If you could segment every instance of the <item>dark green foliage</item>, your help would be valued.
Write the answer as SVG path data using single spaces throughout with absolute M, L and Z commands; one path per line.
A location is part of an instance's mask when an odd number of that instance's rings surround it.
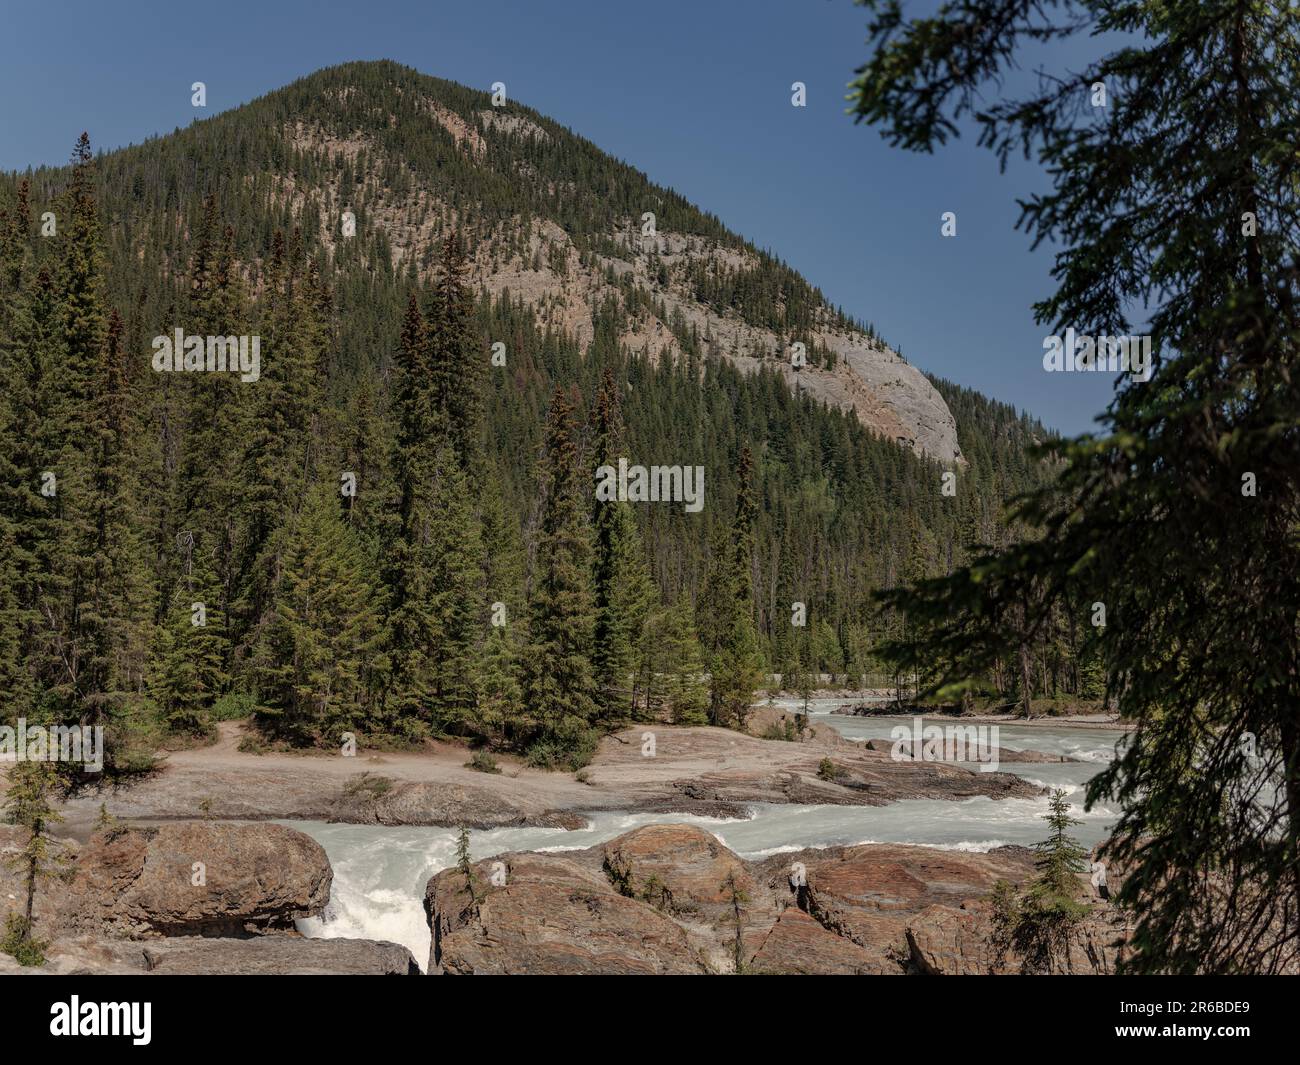
M 32 922 L 20 914 L 12 912 L 6 915 L 3 934 L 0 934 L 0 952 L 11 956 L 22 966 L 42 966 L 46 960 L 45 951 L 50 944 L 35 937 L 32 933 Z
M 1289 8 L 1256 0 L 1039 4 L 993 0 L 946 4 L 935 18 L 904 21 L 896 3 L 871 3 L 875 49 L 855 85 L 857 112 L 902 146 L 927 150 L 954 134 L 963 115 L 979 123 L 982 141 L 1006 161 L 1014 151 L 1034 156 L 1051 173 L 1052 188 L 1023 202 L 1021 224 L 1034 239 L 1055 244 L 1055 291 L 1034 308 L 1045 326 L 1095 336 L 1149 332 L 1156 357 L 1153 377 L 1119 386 L 1097 432 L 1062 445 L 1060 480 L 1024 500 L 1018 517 L 1034 531 L 1019 545 L 996 544 L 988 556 L 887 603 L 909 616 L 936 671 L 931 687 L 957 687 L 1013 671 L 1025 700 L 1036 650 L 1065 640 L 1078 649 L 1090 631 L 1081 661 L 1104 664 L 1109 696 L 1137 726 L 1120 757 L 1090 783 L 1089 801 L 1120 804 L 1124 810 L 1107 852 L 1126 872 L 1117 900 L 1138 916 L 1129 968 L 1141 972 L 1273 973 L 1292 970 L 1300 953 L 1300 555 L 1300 431 L 1300 280 L 1294 250 L 1300 240 L 1300 159 L 1295 152 L 1300 26 Z M 1091 34 L 1107 42 L 1099 58 L 1022 100 L 984 95 L 1032 41 Z M 1088 95 L 1098 81 L 1108 87 L 1108 106 L 1090 107 Z M 1090 623 L 1097 604 L 1106 610 L 1105 627 Z
M 471 907 L 476 906 L 478 902 L 477 883 L 478 879 L 472 865 L 468 830 L 463 825 L 459 831 L 457 843 L 457 867 L 463 877 L 465 890 L 469 897 Z
M 12 913 L 8 915 L 0 950 L 13 956 L 23 965 L 42 965 L 45 944 L 33 937 L 33 905 L 39 882 L 53 875 L 55 860 L 51 853 L 48 835 L 50 827 L 63 821 L 51 804 L 56 781 L 51 763 L 18 761 L 9 771 L 4 804 L 5 820 L 23 830 L 27 836 L 18 852 L 6 859 L 23 880 L 25 894 L 22 914 Z
M 340 67 L 178 133 L 93 160 L 83 142 L 71 168 L 0 178 L 0 620 L 0 715 L 106 723 L 111 769 L 144 769 L 158 728 L 200 737 L 218 720 L 244 716 L 281 741 L 332 744 L 341 728 L 406 740 L 452 734 L 527 751 L 534 764 L 577 767 L 592 755 L 601 730 L 631 719 L 705 720 L 704 676 L 714 670 L 713 721 L 741 724 L 764 663 L 789 656 L 789 600 L 804 600 L 816 625 L 808 652 L 821 672 L 869 672 L 879 642 L 902 630 L 898 612 L 877 610 L 869 594 L 914 572 L 942 572 L 965 561 L 973 535 L 1008 541 L 998 501 L 1044 476 L 1021 448 L 1040 428 L 972 394 L 954 404 L 977 511 L 957 511 L 933 491 L 939 468 L 790 389 L 770 365 L 747 377 L 721 358 L 721 346 L 616 278 L 585 346 L 510 294 L 477 291 L 469 264 L 521 250 L 531 221 L 555 221 L 587 264 L 614 248 L 616 220 L 653 208 L 662 227 L 745 252 L 749 266 L 689 277 L 698 294 L 739 319 L 796 337 L 817 319 L 847 325 L 804 280 L 670 193 L 526 108 L 548 138 L 489 130 L 492 166 L 477 166 L 415 99 L 421 95 L 477 127 L 484 95 L 383 62 Z M 620 456 L 705 466 L 705 510 L 593 501 L 591 470 Z M 190 334 L 261 337 L 261 378 L 153 372 L 149 344 L 178 326 Z M 435 241 L 397 263 L 377 216 L 416 188 L 436 186 L 449 213 L 434 216 Z M 645 312 L 661 315 L 680 350 L 650 359 L 619 340 Z M 31 216 L 51 206 L 59 216 L 58 238 L 38 238 Z M 349 159 L 323 142 L 352 134 L 370 139 Z M 339 240 L 337 206 L 356 211 L 357 237 Z M 290 145 L 284 124 L 301 120 L 318 140 Z M 303 201 L 290 205 L 281 180 L 290 170 Z M 58 495 L 41 495 L 43 471 L 57 473 Z M 510 352 L 505 367 L 487 360 L 495 340 Z M 528 167 L 547 180 L 515 180 Z
M 376 595 L 354 532 L 344 523 L 330 486 L 319 486 L 310 493 L 305 508 L 286 533 L 284 569 L 274 614 L 264 626 L 252 659 L 251 678 L 259 700 L 257 718 L 271 733 L 297 743 L 334 742 L 343 732 L 367 722 L 373 693 L 371 671 L 383 668 L 373 660 L 380 646 L 380 624 Z
M 715 564 L 720 568 L 717 645 L 711 661 L 710 719 L 713 724 L 744 729 L 755 691 L 762 679 L 762 660 L 758 637 L 753 618 L 753 543 L 756 507 L 754 494 L 752 453 L 747 443 L 741 451 L 738 463 L 736 508 L 727 549 L 716 558 Z
M 597 717 L 596 682 L 592 666 L 592 646 L 595 612 L 591 588 L 591 546 L 586 518 L 587 500 L 578 466 L 576 432 L 572 407 L 563 390 L 557 387 L 549 410 L 540 478 L 545 495 L 538 539 L 538 571 L 529 610 L 531 626 L 524 691 L 526 711 L 534 720 L 537 739 L 544 744 L 575 745 Z
M 616 720 L 636 707 L 635 667 L 643 660 L 646 643 L 646 627 L 656 597 L 632 503 L 597 498 L 595 502 L 593 579 L 595 610 L 592 662 L 599 688 L 598 699 L 604 720 Z M 597 483 L 595 471 L 601 467 L 617 468 L 620 456 L 624 458 L 621 404 L 613 372 L 605 369 L 596 402 L 594 436 L 593 485 Z

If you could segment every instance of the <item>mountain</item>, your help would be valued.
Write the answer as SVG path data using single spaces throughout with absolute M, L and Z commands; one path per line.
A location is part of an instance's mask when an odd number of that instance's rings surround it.
M 168 138 L 172 148 L 203 168 L 171 177 L 177 189 L 236 173 L 263 203 L 269 200 L 336 256 L 343 245 L 343 213 L 354 212 L 362 263 L 384 257 L 396 270 L 428 276 L 445 226 L 459 226 L 473 249 L 472 281 L 494 295 L 509 294 L 535 310 L 540 327 L 564 331 L 581 347 L 592 341 L 603 306 L 613 298 L 630 308 L 616 335 L 618 342 L 653 359 L 666 349 L 680 354 L 684 330 L 700 337 L 702 354 L 722 356 L 747 373 L 766 363 L 814 398 L 852 411 L 873 432 L 944 463 L 961 460 L 954 419 L 929 381 L 864 324 L 852 322 L 791 268 L 726 229 L 719 221 L 558 124 L 513 100 L 494 108 L 491 95 L 386 62 L 367 62 L 329 68 L 230 112 L 194 124 Z M 807 348 L 806 368 L 794 368 L 789 345 L 799 341 Z M 123 167 L 147 155 L 156 144 L 115 156 Z M 654 236 L 642 235 L 647 213 L 654 214 Z
M 960 566 L 983 544 L 1005 545 L 1020 535 L 1003 504 L 1054 473 L 1029 447 L 1048 436 L 1036 421 L 975 392 L 924 376 L 787 266 L 726 230 L 719 221 L 535 112 L 386 61 L 329 68 L 246 105 L 138 145 L 95 156 L 83 134 L 71 166 L 0 175 L 0 693 L 9 714 L 108 724 L 116 769 L 146 766 L 160 733 L 205 735 L 214 719 L 255 713 L 263 734 L 281 743 L 333 743 L 345 731 L 406 741 L 451 733 L 526 751 L 540 765 L 580 764 L 600 730 L 634 718 L 742 725 L 763 672 L 883 674 L 877 647 L 906 633 L 906 618 L 877 604 L 877 592 Z M 699 506 L 602 498 L 599 471 L 623 460 L 696 475 Z M 211 373 L 161 357 L 177 332 L 261 357 L 252 374 Z

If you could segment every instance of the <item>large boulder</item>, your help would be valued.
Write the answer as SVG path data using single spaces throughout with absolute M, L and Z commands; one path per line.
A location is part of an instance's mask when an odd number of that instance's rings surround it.
M 691 825 L 668 824 L 647 826 L 619 836 L 602 846 L 602 866 L 613 885 L 624 894 L 678 913 L 693 912 L 717 918 L 731 907 L 730 887 L 753 899 L 755 886 L 745 862 L 704 829 Z
M 429 965 L 430 974 L 547 974 L 634 975 L 701 973 L 704 969 L 681 926 L 652 906 L 620 894 L 599 872 L 559 856 L 528 854 L 474 863 L 472 894 L 463 871 L 453 868 L 438 873 L 427 883 L 425 908 L 433 936 Z
M 301 832 L 279 825 L 218 822 L 178 822 L 151 828 L 117 829 L 99 833 L 80 851 L 60 905 L 63 925 L 85 932 L 125 936 L 188 935 L 225 936 L 292 929 L 295 919 L 321 914 L 329 898 L 332 874 L 325 852 L 315 841 Z
M 893 975 L 902 973 L 899 964 L 877 951 L 869 950 L 827 929 L 806 913 L 793 906 L 784 910 L 748 963 L 750 973 L 769 975 Z

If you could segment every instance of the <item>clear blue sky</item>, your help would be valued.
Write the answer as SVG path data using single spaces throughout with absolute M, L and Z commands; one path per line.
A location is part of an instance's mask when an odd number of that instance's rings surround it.
M 1043 328 L 1034 324 L 1030 304 L 1050 292 L 1050 252 L 1030 253 L 1027 237 L 1014 231 L 1017 198 L 1044 184 L 1035 168 L 1023 164 L 1000 176 L 995 160 L 966 137 L 929 157 L 889 149 L 875 130 L 855 125 L 845 113 L 846 85 L 865 56 L 866 13 L 848 0 L 466 0 L 374 0 L 347 4 L 326 0 L 224 0 L 202 4 L 48 1 L 7 5 L 0 59 L 0 169 L 65 162 L 78 133 L 87 128 L 97 149 L 123 146 L 247 101 L 322 67 L 351 60 L 387 58 L 482 89 L 503 80 L 511 97 L 540 110 L 719 216 L 728 226 L 788 261 L 848 312 L 870 321 L 916 365 L 1026 409 L 1066 433 L 1085 431 L 1112 394 L 1106 374 L 1048 374 L 1041 369 Z M 189 101 L 192 81 L 206 82 L 209 109 L 197 113 Z M 790 85 L 797 80 L 808 86 L 808 107 L 790 107 Z M 940 237 L 940 215 L 957 212 L 958 237 Z M 1067 51 L 1055 61 L 1078 67 Z

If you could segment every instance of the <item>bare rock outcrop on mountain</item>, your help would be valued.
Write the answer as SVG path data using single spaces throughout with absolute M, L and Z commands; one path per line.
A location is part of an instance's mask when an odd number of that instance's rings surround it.
M 963 463 L 954 417 L 929 379 L 874 334 L 854 324 L 818 293 L 808 314 L 799 314 L 798 337 L 780 325 L 780 313 L 798 298 L 792 290 L 808 283 L 791 272 L 774 282 L 773 258 L 690 207 L 631 168 L 610 159 L 569 130 L 513 101 L 487 108 L 466 89 L 384 64 L 353 64 L 353 69 L 368 80 L 386 70 L 388 88 L 373 87 L 364 104 L 351 85 L 337 83 L 341 72 L 325 72 L 312 117 L 280 115 L 286 151 L 311 158 L 315 165 L 247 176 L 267 186 L 333 253 L 344 239 L 337 224 L 344 211 L 362 207 L 362 228 L 382 233 L 391 268 L 429 270 L 448 225 L 463 225 L 483 214 L 494 220 L 477 234 L 471 271 L 474 283 L 497 297 L 507 293 L 534 311 L 541 326 L 565 333 L 582 346 L 592 340 L 606 301 L 627 297 L 634 314 L 619 328 L 618 343 L 653 360 L 682 352 L 681 335 L 697 337 L 702 353 L 726 359 L 748 374 L 765 365 L 817 400 L 853 413 L 874 433 L 942 463 Z M 598 228 L 583 225 L 594 207 L 572 161 L 580 158 L 602 170 Z M 434 142 L 451 168 L 418 173 L 403 154 L 403 145 L 429 151 Z M 526 214 L 504 210 L 501 189 L 527 188 L 541 198 Z M 345 161 L 353 181 L 309 181 L 311 168 L 328 174 Z M 725 296 L 706 285 L 726 278 L 746 280 Z M 790 344 L 803 342 L 810 358 L 796 365 Z M 394 172 L 404 176 L 396 190 L 390 182 Z
M 1032 851 L 1015 846 L 978 854 L 899 845 L 868 845 L 793 852 L 755 861 L 742 860 L 701 827 L 685 825 L 655 825 L 637 829 L 597 847 L 568 853 L 508 855 L 474 864 L 474 898 L 462 870 L 446 869 L 429 880 L 424 905 L 434 934 L 428 971 L 455 975 L 547 971 L 597 973 L 656 972 L 735 972 L 737 956 L 743 971 L 757 973 L 882 975 L 1016 972 L 1023 961 L 1013 955 L 999 956 L 992 945 L 993 922 L 987 898 L 999 880 L 1023 884 L 1034 872 Z M 1097 901 L 1069 948 L 1065 972 L 1110 974 L 1125 933 L 1123 923 L 1105 902 Z

